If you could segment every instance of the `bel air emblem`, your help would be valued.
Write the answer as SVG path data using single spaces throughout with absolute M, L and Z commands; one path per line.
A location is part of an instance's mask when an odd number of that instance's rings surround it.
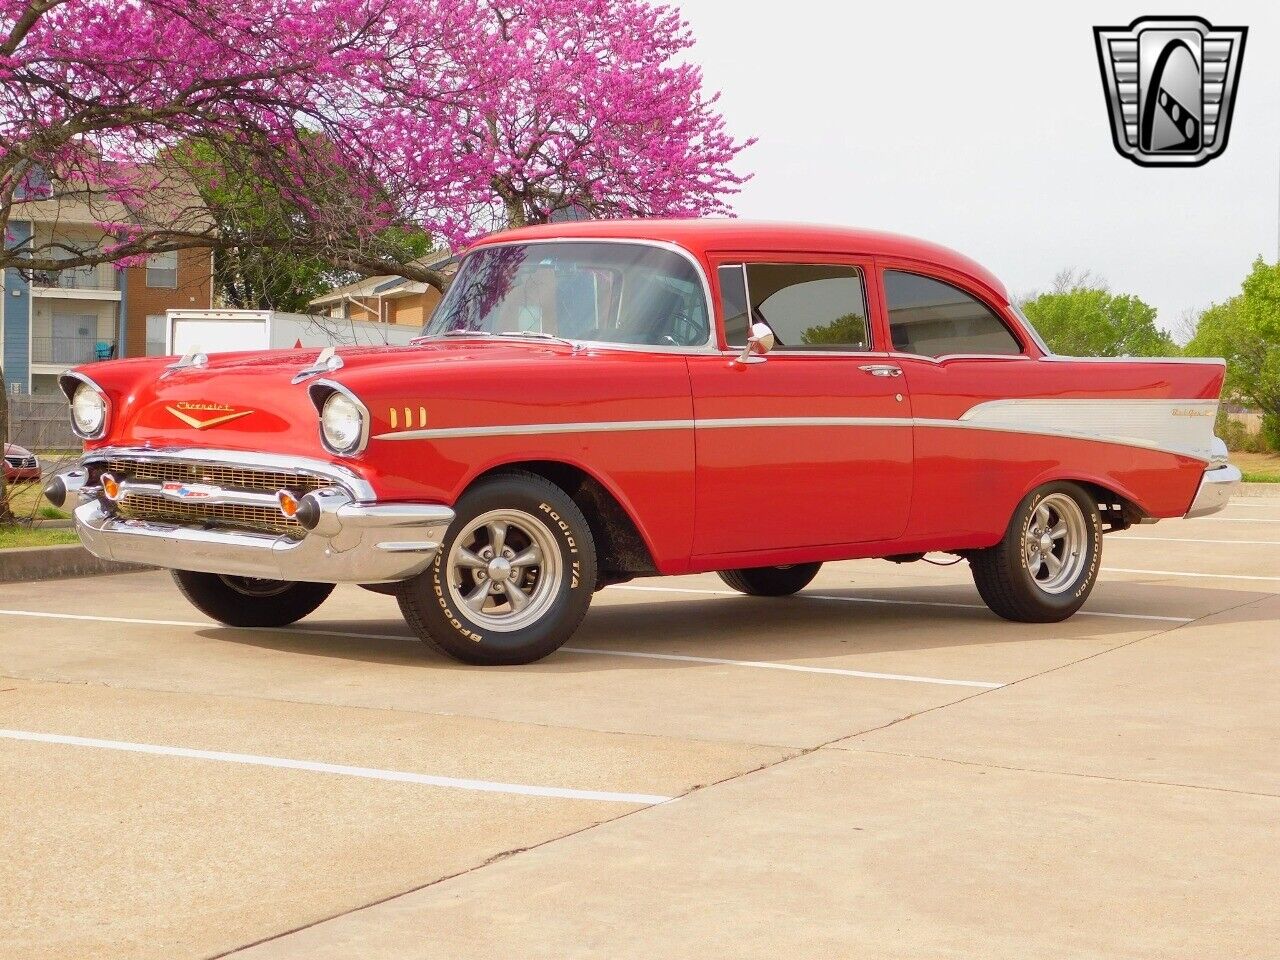
M 199 402 L 179 402 L 173 406 L 165 406 L 168 412 L 183 423 L 196 430 L 204 430 L 236 420 L 252 414 L 253 410 L 236 411 L 231 407 L 222 404 Z
M 1094 27 L 1103 83 L 1110 114 L 1114 146 L 1122 155 L 1142 166 L 1200 166 L 1224 151 L 1227 143 L 1246 36 L 1247 27 L 1215 27 L 1198 17 L 1143 17 L 1124 27 Z

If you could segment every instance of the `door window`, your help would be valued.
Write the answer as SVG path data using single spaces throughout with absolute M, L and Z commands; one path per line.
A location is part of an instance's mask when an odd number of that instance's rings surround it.
M 864 351 L 870 349 L 863 275 L 858 267 L 833 264 L 785 264 L 751 263 L 745 265 L 745 293 L 740 275 L 736 282 L 731 276 L 734 271 L 743 271 L 742 266 L 727 266 L 719 268 L 728 345 L 739 346 L 745 344 L 749 325 L 744 307 L 748 303 L 753 322 L 766 322 L 774 332 L 777 350 L 812 351 Z
M 742 345 L 746 342 L 749 325 L 745 276 L 743 265 L 734 264 L 718 267 L 718 277 L 726 342 L 731 345 Z
M 1022 347 L 1006 326 L 988 307 L 951 284 L 908 272 L 888 270 L 883 274 L 893 350 L 901 352 L 930 357 L 967 354 L 984 355 L 1021 355 Z

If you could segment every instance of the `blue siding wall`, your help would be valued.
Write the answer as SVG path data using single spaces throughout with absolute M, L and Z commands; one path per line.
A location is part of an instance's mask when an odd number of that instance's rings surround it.
M 18 383 L 23 392 L 29 391 L 30 363 L 29 348 L 30 344 L 31 298 L 28 282 L 13 268 L 5 270 L 3 297 L 4 328 L 2 350 L 2 364 L 8 389 L 13 390 L 11 384 Z M 31 224 L 24 221 L 10 221 L 6 246 L 14 246 L 26 243 L 31 237 Z

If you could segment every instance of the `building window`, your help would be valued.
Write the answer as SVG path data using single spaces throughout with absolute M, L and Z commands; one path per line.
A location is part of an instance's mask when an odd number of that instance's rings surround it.
M 146 271 L 146 287 L 151 288 L 177 289 L 177 276 L 178 258 L 176 250 L 151 255 L 147 260 Z

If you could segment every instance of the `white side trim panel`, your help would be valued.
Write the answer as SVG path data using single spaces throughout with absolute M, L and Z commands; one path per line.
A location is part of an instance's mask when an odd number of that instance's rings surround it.
M 1004 399 L 977 404 L 963 414 L 959 422 L 975 427 L 1103 441 L 1166 451 L 1209 460 L 1218 402 L 1200 400 L 1104 399 Z M 943 425 L 947 421 L 929 421 L 930 426 Z

